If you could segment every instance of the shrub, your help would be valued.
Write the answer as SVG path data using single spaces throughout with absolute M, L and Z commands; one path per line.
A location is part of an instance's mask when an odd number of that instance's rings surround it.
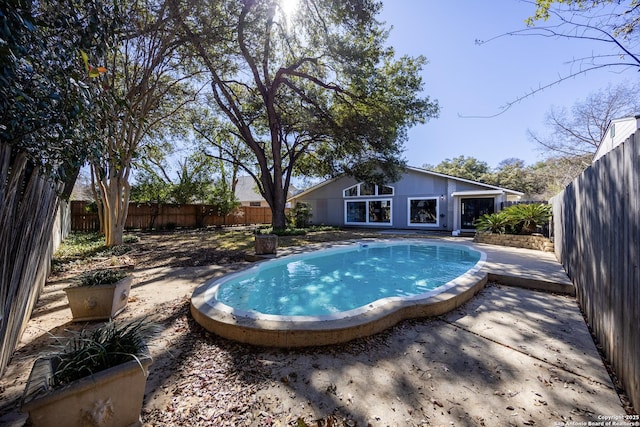
M 126 272 L 116 269 L 103 269 L 99 270 L 95 270 L 84 274 L 80 277 L 80 282 L 81 286 L 92 286 L 112 284 L 117 282 L 127 276 Z
M 533 233 L 541 226 L 548 222 L 552 215 L 551 205 L 534 203 L 536 204 L 519 204 L 510 206 L 503 211 L 511 223 L 525 234 L 529 234 Z
M 490 214 L 486 214 L 477 219 L 474 223 L 478 232 L 505 233 L 513 234 L 517 233 L 530 234 L 534 232 L 541 226 L 548 222 L 552 215 L 551 205 L 546 204 L 536 203 L 534 204 L 519 204 L 510 206 L 497 213 Z
M 312 214 L 311 210 L 311 206 L 307 203 L 300 202 L 295 204 L 295 206 L 289 210 L 288 215 L 288 222 L 295 228 L 305 228 L 309 227 Z
M 152 337 L 158 330 L 157 326 L 143 319 L 122 323 L 110 322 L 93 331 L 83 330 L 77 334 L 64 345 L 59 353 L 52 355 L 55 368 L 51 386 L 57 388 L 79 379 L 138 358 L 146 353 L 146 340 Z
M 499 212 L 490 214 L 484 214 L 474 222 L 474 224 L 478 232 L 486 232 L 503 234 L 511 224 L 510 221 L 503 211 Z

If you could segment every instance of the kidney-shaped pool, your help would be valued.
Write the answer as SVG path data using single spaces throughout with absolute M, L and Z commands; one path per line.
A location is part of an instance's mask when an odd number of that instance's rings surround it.
M 193 292 L 191 310 L 194 317 L 205 328 L 219 335 L 238 341 L 259 345 L 292 347 L 337 343 L 372 334 L 388 328 L 402 319 L 438 315 L 451 310 L 466 301 L 485 285 L 486 275 L 480 271 L 486 257 L 484 253 L 459 244 L 426 240 L 387 240 L 357 243 L 292 255 L 258 263 L 248 269 L 208 281 Z

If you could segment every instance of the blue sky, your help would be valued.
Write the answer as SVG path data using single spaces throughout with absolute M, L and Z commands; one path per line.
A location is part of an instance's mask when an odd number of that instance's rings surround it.
M 571 108 L 574 103 L 607 86 L 638 78 L 637 70 L 601 70 L 568 80 L 513 105 L 508 111 L 494 118 L 467 118 L 462 116 L 490 116 L 500 111 L 502 106 L 535 88 L 552 82 L 571 73 L 573 59 L 603 50 L 603 44 L 589 41 L 548 38 L 537 36 L 506 36 L 482 45 L 476 45 L 475 39 L 486 40 L 509 31 L 525 28 L 524 20 L 536 9 L 531 3 L 518 0 L 492 0 L 488 2 L 473 0 L 384 0 L 384 8 L 379 18 L 393 27 L 388 42 L 396 51 L 397 55 L 424 55 L 429 61 L 422 73 L 425 85 L 425 93 L 439 102 L 441 109 L 440 117 L 410 130 L 405 155 L 410 166 L 435 165 L 445 159 L 463 155 L 477 158 L 493 167 L 506 158 L 520 158 L 530 165 L 544 158 L 538 146 L 527 138 L 527 128 L 540 134 L 545 132 L 544 116 L 552 106 Z

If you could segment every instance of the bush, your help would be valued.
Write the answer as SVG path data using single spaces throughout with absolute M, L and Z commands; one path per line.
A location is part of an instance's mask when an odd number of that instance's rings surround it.
M 536 232 L 537 228 L 542 226 L 548 222 L 552 215 L 551 205 L 545 204 L 539 204 L 519 204 L 510 206 L 503 211 L 511 223 L 524 234 L 530 234 Z
M 534 204 L 519 204 L 510 206 L 497 213 L 490 214 L 486 214 L 477 219 L 474 224 L 479 232 L 503 233 L 516 234 L 516 233 L 529 234 L 534 233 L 540 227 L 546 224 L 552 216 L 551 206 L 547 204 L 536 203 Z
M 92 286 L 112 284 L 117 282 L 127 276 L 126 272 L 116 269 L 100 269 L 102 270 L 97 270 L 83 274 L 80 278 L 80 282 L 81 286 Z
M 309 227 L 311 218 L 312 217 L 311 206 L 307 203 L 300 202 L 295 204 L 295 206 L 289 210 L 288 215 L 288 221 L 291 226 L 292 224 L 294 228 L 305 228 Z
M 60 352 L 53 355 L 55 370 L 51 386 L 57 388 L 81 378 L 138 358 L 146 353 L 146 341 L 158 332 L 158 327 L 142 319 L 123 323 L 110 322 L 92 332 L 83 330 L 66 343 Z
M 510 227 L 511 224 L 508 218 L 502 210 L 501 212 L 483 215 L 474 222 L 474 224 L 478 232 L 486 232 L 502 234 L 506 232 L 508 227 Z

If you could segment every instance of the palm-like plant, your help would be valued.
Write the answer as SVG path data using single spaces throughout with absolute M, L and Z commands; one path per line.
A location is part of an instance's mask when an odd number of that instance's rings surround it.
M 549 221 L 552 215 L 551 205 L 545 204 L 539 204 L 523 204 L 513 205 L 502 211 L 510 222 L 515 225 L 521 225 L 523 234 L 530 234 L 536 231 L 537 228 L 543 224 Z
M 507 227 L 511 225 L 511 222 L 503 210 L 501 212 L 489 214 L 485 214 L 480 217 L 474 221 L 477 231 L 482 232 L 497 233 L 501 234 L 506 232 Z

